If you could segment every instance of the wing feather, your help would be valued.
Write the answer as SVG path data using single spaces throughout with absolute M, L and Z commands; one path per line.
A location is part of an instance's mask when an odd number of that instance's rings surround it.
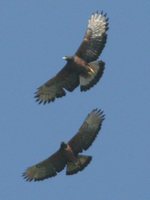
M 65 89 L 71 92 L 72 91 L 79 85 L 79 76 L 75 70 L 74 71 L 74 66 L 69 63 L 68 62 L 65 66 L 56 76 L 49 80 L 44 84 L 38 88 L 35 94 L 36 101 L 43 104 L 48 103 L 55 100 L 55 98 L 58 98 L 66 95 Z
M 95 109 L 90 113 L 89 113 L 79 130 L 77 134 L 68 142 L 69 145 L 72 149 L 74 153 L 79 154 L 77 153 L 84 151 L 82 150 L 87 150 L 91 144 L 92 144 L 101 128 L 103 120 L 104 120 L 105 116 L 102 110 Z
M 105 45 L 107 37 L 108 23 L 108 19 L 106 14 L 103 14 L 103 12 L 100 13 L 98 12 L 91 14 L 91 17 L 88 22 L 87 30 L 84 37 L 83 41 L 80 46 L 76 53 L 76 55 L 83 59 L 84 60 L 89 63 L 90 62 L 97 60 L 97 59 L 101 53 Z
M 57 172 L 59 172 L 64 169 L 65 165 L 66 165 L 66 161 L 60 150 L 59 150 L 51 156 L 43 161 L 26 169 L 27 170 L 23 173 L 23 177 L 28 181 L 33 181 L 31 180 L 38 181 L 43 180 L 47 178 L 52 177 L 57 175 Z

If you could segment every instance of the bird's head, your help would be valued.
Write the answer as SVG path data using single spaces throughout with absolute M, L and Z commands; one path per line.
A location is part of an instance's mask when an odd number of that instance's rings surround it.
M 73 60 L 73 56 L 65 56 L 61 58 L 65 60 L 67 61 L 69 61 Z
M 64 150 L 65 149 L 67 148 L 67 144 L 65 142 L 61 142 L 60 149 Z

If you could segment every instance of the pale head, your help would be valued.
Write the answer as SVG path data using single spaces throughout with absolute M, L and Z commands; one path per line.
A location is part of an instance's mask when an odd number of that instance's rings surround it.
M 65 60 L 67 61 L 72 60 L 73 60 L 73 56 L 65 56 L 61 58 Z

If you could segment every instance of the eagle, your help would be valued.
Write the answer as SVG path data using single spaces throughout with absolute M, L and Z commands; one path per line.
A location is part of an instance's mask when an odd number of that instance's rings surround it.
M 39 87 L 35 93 L 35 99 L 39 104 L 43 103 L 44 104 L 49 103 L 53 101 L 57 98 L 62 97 L 66 95 L 66 91 L 72 92 L 74 89 L 80 85 L 80 91 L 87 91 L 97 83 L 102 76 L 104 71 L 105 63 L 101 60 L 97 61 L 97 60 L 103 49 L 106 43 L 108 26 L 108 21 L 107 14 L 102 12 L 94 12 L 88 21 L 87 29 L 81 45 L 73 56 L 66 56 L 62 57 L 67 61 L 65 65 L 55 76 Z
M 23 178 L 24 177 L 26 181 L 38 181 L 46 179 L 50 177 L 52 177 L 56 176 L 58 172 L 62 171 L 65 167 L 66 165 L 66 175 L 71 175 L 75 174 L 80 171 L 81 171 L 89 164 L 92 159 L 92 156 L 84 155 L 80 154 L 83 150 L 87 150 L 91 145 L 95 139 L 98 133 L 101 128 L 103 120 L 105 119 L 105 115 L 103 111 L 99 109 L 95 109 L 90 113 L 88 115 L 82 125 L 75 136 L 73 136 L 71 140 L 67 143 L 63 142 L 61 142 L 60 147 L 57 151 L 48 158 L 40 162 L 39 163 L 28 168 L 26 170 L 23 174 Z

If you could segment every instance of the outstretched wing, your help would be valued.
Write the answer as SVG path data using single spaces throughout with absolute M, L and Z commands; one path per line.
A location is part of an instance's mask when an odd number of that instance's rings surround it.
M 79 77 L 77 73 L 74 69 L 74 68 L 73 64 L 67 63 L 64 67 L 56 76 L 49 80 L 44 84 L 38 88 L 35 94 L 36 101 L 43 104 L 48 103 L 55 100 L 55 98 L 58 98 L 66 95 L 65 89 L 71 92 L 72 91 L 79 85 Z
M 57 175 L 57 172 L 59 172 L 65 168 L 66 162 L 60 150 L 59 150 L 47 159 L 39 163 L 28 168 L 27 169 L 23 174 L 23 177 L 28 181 L 33 181 L 31 180 L 38 181 L 43 180 L 47 178 L 52 177 Z
M 101 128 L 103 120 L 104 120 L 105 116 L 102 110 L 95 109 L 90 113 L 89 113 L 79 130 L 78 132 L 68 143 L 71 148 L 75 154 L 79 154 L 77 153 L 84 151 L 82 150 L 87 150 L 91 144 L 92 144 L 98 133 Z
M 98 58 L 102 51 L 105 45 L 107 37 L 108 23 L 108 19 L 105 13 L 104 15 L 103 12 L 99 13 L 100 12 L 95 12 L 97 13 L 92 14 L 90 19 L 89 19 L 86 33 L 84 37 L 83 41 L 80 46 L 76 53 L 76 55 L 83 59 L 84 60 L 89 63 L 90 62 L 94 61 Z

